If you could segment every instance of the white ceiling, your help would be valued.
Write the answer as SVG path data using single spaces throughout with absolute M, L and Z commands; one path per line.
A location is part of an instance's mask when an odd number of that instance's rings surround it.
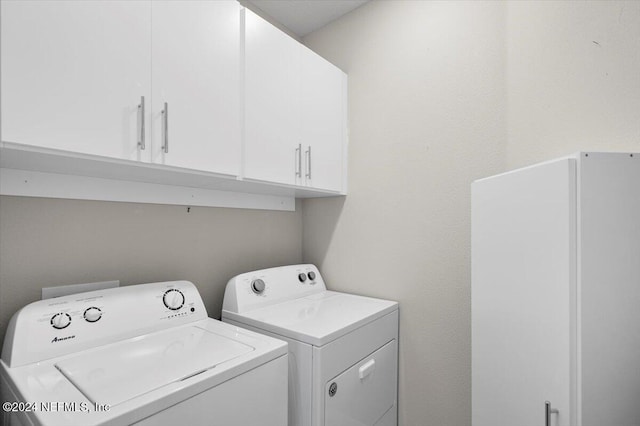
M 367 2 L 368 0 L 245 0 L 246 3 L 250 3 L 268 15 L 295 34 L 302 37 L 326 25 L 330 22 L 336 19 Z

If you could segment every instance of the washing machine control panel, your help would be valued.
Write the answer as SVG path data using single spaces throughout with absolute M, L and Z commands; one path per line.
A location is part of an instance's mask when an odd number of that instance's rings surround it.
M 2 359 L 14 365 L 21 365 L 55 357 L 128 338 L 207 318 L 206 310 L 198 291 L 192 283 L 185 281 L 174 281 L 127 286 L 82 293 L 38 301 L 28 305 L 15 314 L 7 331 L 7 338 L 13 341 L 9 346 L 11 350 L 3 350 Z
M 223 310 L 240 313 L 245 311 L 278 303 L 283 301 L 305 296 L 327 290 L 324 282 L 317 268 L 310 264 L 300 264 L 254 271 L 236 276 L 228 282 L 223 303 Z

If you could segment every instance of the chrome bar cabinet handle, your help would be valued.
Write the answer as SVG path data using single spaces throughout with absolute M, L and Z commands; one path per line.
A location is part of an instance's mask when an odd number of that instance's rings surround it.
M 301 165 L 302 157 L 301 144 L 299 144 L 295 151 L 296 151 L 297 163 L 296 173 L 296 177 L 300 177 L 302 176 L 301 171 L 302 173 L 302 163 Z
M 138 106 L 138 112 L 139 116 L 138 118 L 140 125 L 139 133 L 138 138 L 138 146 L 140 150 L 145 150 L 146 145 L 145 142 L 145 97 L 141 95 L 140 103 Z
M 309 146 L 307 151 L 305 153 L 307 157 L 307 171 L 305 176 L 309 179 L 311 179 L 311 174 L 312 176 L 311 169 L 312 171 L 311 158 L 311 146 Z
M 168 104 L 166 101 L 164 104 L 164 108 L 162 112 L 163 116 L 163 144 L 161 148 L 164 152 L 164 153 L 168 153 L 169 151 L 168 120 L 169 120 L 168 115 Z
M 559 414 L 559 410 L 557 409 L 553 409 L 551 408 L 551 404 L 549 401 L 545 401 L 545 426 L 551 426 L 551 414 Z

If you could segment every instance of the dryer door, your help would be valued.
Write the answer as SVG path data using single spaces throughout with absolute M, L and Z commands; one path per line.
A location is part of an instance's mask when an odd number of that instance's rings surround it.
M 395 339 L 368 356 L 364 358 L 342 373 L 326 383 L 325 390 L 325 426 L 374 426 L 396 404 L 397 384 L 397 344 Z

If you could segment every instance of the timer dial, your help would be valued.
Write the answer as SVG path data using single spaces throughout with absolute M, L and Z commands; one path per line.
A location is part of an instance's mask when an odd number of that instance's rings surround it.
M 101 318 L 102 314 L 102 312 L 99 308 L 95 307 L 89 307 L 84 311 L 84 315 L 83 315 L 85 320 L 92 323 L 97 321 Z
M 309 279 L 312 281 L 315 280 L 316 276 L 315 272 L 312 271 L 307 274 Z
M 251 287 L 254 293 L 259 294 L 263 293 L 265 289 L 265 282 L 261 279 L 257 279 L 253 281 L 252 280 Z
M 174 289 L 169 289 L 164 293 L 163 300 L 164 304 L 168 309 L 175 310 L 179 310 L 183 306 L 185 302 L 185 298 L 183 294 L 180 290 Z
M 59 329 L 63 329 L 69 326 L 71 322 L 71 317 L 69 314 L 65 313 L 56 313 L 51 319 L 51 324 L 54 328 Z

